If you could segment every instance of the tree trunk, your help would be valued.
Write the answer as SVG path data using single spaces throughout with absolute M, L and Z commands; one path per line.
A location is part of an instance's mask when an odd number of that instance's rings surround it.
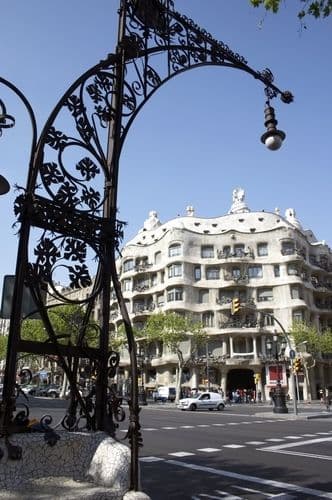
M 177 404 L 179 401 L 181 397 L 181 387 L 182 373 L 183 371 L 182 366 L 179 362 L 177 370 L 176 387 L 176 394 L 175 403 Z
M 68 379 L 65 373 L 63 373 L 63 378 L 62 385 L 60 393 L 60 398 L 64 398 L 66 394 L 68 386 Z

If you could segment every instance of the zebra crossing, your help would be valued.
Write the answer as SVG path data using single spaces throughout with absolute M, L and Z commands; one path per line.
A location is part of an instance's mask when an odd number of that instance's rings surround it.
M 332 437 L 332 430 L 324 432 L 310 433 L 295 435 L 288 435 L 278 438 L 268 438 L 258 441 L 246 441 L 242 443 L 232 443 L 224 444 L 217 448 L 207 447 L 209 448 L 198 448 L 195 450 L 188 451 L 184 450 L 179 450 L 168 453 L 167 456 L 181 458 L 192 456 L 199 454 L 217 453 L 222 451 L 224 449 L 232 449 L 236 450 L 240 448 L 251 447 L 263 447 L 272 443 L 295 443 L 295 441 L 299 441 L 310 437 L 314 438 L 322 436 L 327 436 Z M 163 457 L 148 456 L 139 458 L 141 462 L 153 462 L 167 460 L 167 459 Z M 270 450 L 279 448 L 277 447 L 271 447 Z M 227 425 L 226 423 L 221 425 Z M 147 429 L 142 429 L 146 431 Z

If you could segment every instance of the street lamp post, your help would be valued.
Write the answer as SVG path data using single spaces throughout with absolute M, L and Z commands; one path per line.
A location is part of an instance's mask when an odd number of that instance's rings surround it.
M 277 361 L 278 374 L 278 378 L 275 390 L 273 397 L 274 406 L 273 411 L 275 413 L 288 413 L 288 409 L 286 405 L 286 397 L 283 391 L 281 386 L 279 369 L 280 365 L 279 362 L 284 359 L 284 355 L 287 344 L 286 339 L 282 337 L 281 340 L 277 334 L 274 334 L 272 338 L 267 339 L 266 344 L 266 348 L 268 355 L 268 357 Z
M 291 345 L 290 339 L 283 325 L 273 314 L 262 312 L 263 316 L 267 316 L 273 319 L 273 321 L 277 323 L 280 328 L 282 332 L 282 338 L 281 342 L 278 338 L 278 335 L 274 334 L 274 342 L 270 346 L 274 345 L 277 350 L 278 341 L 281 348 L 279 352 L 279 356 L 282 356 L 285 360 L 285 352 L 287 347 L 290 355 L 292 350 Z M 292 379 L 292 392 L 293 410 L 295 415 L 298 415 L 298 410 L 296 393 L 295 384 L 295 378 L 293 366 L 293 359 L 294 358 L 290 357 L 290 375 Z M 276 387 L 278 398 L 278 407 L 276 403 L 273 411 L 281 413 L 287 413 L 284 411 L 286 404 L 283 404 L 284 399 L 285 400 L 280 382 L 279 382 Z M 280 409 L 280 410 L 275 411 L 276 407 Z M 267 346 L 266 346 L 268 351 L 268 344 Z
M 24 352 L 36 355 L 54 355 L 70 382 L 72 402 L 62 426 L 74 432 L 82 415 L 86 418 L 88 429 L 103 430 L 114 436 L 122 399 L 114 394 L 110 402 L 107 380 L 112 380 L 119 364 L 119 355 L 109 348 L 110 298 L 112 285 L 118 302 L 127 338 L 132 380 L 129 407 L 130 414 L 128 436 L 131 448 L 131 489 L 138 490 L 138 449 L 142 442 L 139 422 L 137 354 L 134 334 L 117 273 L 116 260 L 123 233 L 123 223 L 117 219 L 117 198 L 120 155 L 130 127 L 143 106 L 162 85 L 183 72 L 203 66 L 218 66 L 241 70 L 263 84 L 266 104 L 265 115 L 266 130 L 261 139 L 267 147 L 276 151 L 286 135 L 276 128 L 277 122 L 271 100 L 279 96 L 284 103 L 292 103 L 293 95 L 276 87 L 271 70 L 257 71 L 251 68 L 245 59 L 174 9 L 174 0 L 120 0 L 118 39 L 116 50 L 83 74 L 69 87 L 48 118 L 38 139 L 35 115 L 29 102 L 21 91 L 9 81 L 0 76 L 0 83 L 10 89 L 23 103 L 31 121 L 32 138 L 26 187 L 15 200 L 15 211 L 20 227 L 3 393 L 0 409 L 0 432 L 13 456 L 19 458 L 22 454 L 10 442 L 10 436 L 14 431 L 16 366 L 18 353 Z M 59 340 L 44 302 L 43 289 L 60 305 L 71 303 L 70 299 L 57 287 L 56 273 L 59 268 L 63 269 L 67 289 L 77 290 L 89 287 L 83 298 L 74 301 L 84 306 L 84 320 L 75 344 L 63 344 Z M 23 287 L 28 285 L 47 336 L 47 342 L 27 341 L 21 337 Z M 88 404 L 77 388 L 77 376 L 81 358 L 89 359 L 96 376 L 95 395 Z M 101 305 L 101 325 L 94 325 L 99 341 L 89 345 L 87 332 L 91 329 L 90 318 L 98 300 Z M 0 134 L 16 122 L 0 100 Z M 90 268 L 96 262 L 98 267 L 93 280 Z M 0 191 L 5 192 L 8 186 L 0 181 Z M 28 431 L 22 422 L 22 431 Z

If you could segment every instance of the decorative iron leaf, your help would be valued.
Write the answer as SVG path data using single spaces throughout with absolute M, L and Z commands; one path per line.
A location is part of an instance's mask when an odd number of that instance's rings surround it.
M 113 88 L 113 84 L 114 76 L 106 73 L 100 73 L 96 75 L 95 82 L 96 85 L 107 93 L 108 93 L 112 92 Z
M 107 124 L 111 119 L 113 115 L 110 106 L 106 105 L 107 106 L 97 106 L 95 109 L 98 117 L 99 117 L 101 124 L 104 122 Z
M 68 267 L 69 273 L 69 278 L 71 282 L 69 287 L 73 289 L 78 288 L 84 288 L 91 285 L 92 281 L 87 267 L 85 264 L 81 266 L 77 265 Z
M 89 142 L 93 134 L 92 130 L 89 124 L 85 118 L 85 117 L 82 116 L 77 120 L 76 125 L 77 130 L 83 139 L 84 141 Z
M 69 260 L 69 259 L 83 263 L 86 257 L 86 244 L 83 242 L 79 240 L 72 238 L 66 238 L 65 241 L 64 254 L 64 258 Z
M 41 166 L 40 171 L 42 177 L 43 177 L 46 186 L 47 185 L 48 186 L 54 183 L 56 183 L 63 182 L 64 178 L 57 164 L 53 162 L 49 162 L 51 163 L 45 163 Z
M 36 255 L 39 261 L 39 265 L 43 265 L 43 264 L 49 268 L 53 265 L 60 256 L 60 253 L 58 249 L 54 244 L 49 238 L 44 238 L 36 247 L 34 251 L 34 255 Z
M 85 156 L 78 164 L 77 162 L 76 168 L 81 174 L 83 178 L 84 178 L 88 181 L 95 177 L 96 175 L 100 173 L 100 169 L 97 166 L 90 158 L 86 157 Z
M 96 103 L 96 104 L 104 100 L 103 94 L 99 88 L 98 85 L 94 84 L 91 84 L 87 86 L 87 91 L 94 103 Z
M 65 104 L 66 104 L 73 117 L 77 118 L 79 115 L 83 113 L 84 108 L 81 100 L 78 96 L 74 95 L 71 95 L 68 99 Z
M 84 188 L 81 197 L 81 201 L 87 205 L 88 205 L 90 209 L 95 209 L 98 205 L 100 203 L 101 197 L 100 192 L 95 190 L 94 189 L 90 187 L 89 189 Z
M 46 138 L 45 142 L 51 147 L 56 150 L 62 150 L 65 146 L 68 140 L 68 137 L 60 131 L 56 131 L 55 127 L 51 126 L 46 136 Z
M 60 205 L 62 204 L 67 206 L 72 207 L 78 204 L 79 200 L 75 195 L 77 192 L 77 187 L 71 184 L 67 181 L 62 184 L 62 185 L 55 197 L 55 201 L 59 203 Z

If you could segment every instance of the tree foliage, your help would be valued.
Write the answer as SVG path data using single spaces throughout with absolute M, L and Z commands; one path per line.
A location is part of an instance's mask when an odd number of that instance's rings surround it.
M 320 333 L 315 326 L 302 322 L 295 322 L 292 326 L 290 333 L 294 340 L 296 346 L 300 345 L 301 343 L 306 342 L 306 347 L 307 351 L 313 354 L 322 353 L 332 353 L 332 331 L 330 330 Z
M 200 322 L 195 321 L 189 317 L 172 312 L 159 312 L 149 316 L 146 324 L 144 330 L 145 337 L 147 342 L 161 342 L 177 355 L 178 361 L 178 365 L 176 383 L 176 401 L 178 401 L 180 396 L 181 388 L 182 372 L 185 365 L 186 361 L 191 359 L 192 354 L 197 350 L 198 346 L 206 340 L 206 335 Z M 182 343 L 190 339 L 189 347 L 189 356 L 186 357 L 183 351 Z
M 203 342 L 206 337 L 200 322 L 195 321 L 188 317 L 172 312 L 159 312 L 151 315 L 148 319 L 144 329 L 147 340 L 152 341 L 162 341 L 172 352 L 182 355 L 181 343 L 189 339 L 191 340 L 191 350 L 195 350 L 199 344 Z
M 320 18 L 325 18 L 331 15 L 332 11 L 332 0 L 299 0 L 300 2 L 299 8 L 298 17 L 301 21 L 305 16 L 311 16 L 317 19 Z M 278 12 L 281 4 L 281 0 L 250 0 L 250 3 L 255 7 L 263 6 L 266 10 L 274 13 Z
M 6 357 L 7 348 L 8 336 L 6 335 L 1 335 L 0 338 L 0 360 L 4 360 Z

